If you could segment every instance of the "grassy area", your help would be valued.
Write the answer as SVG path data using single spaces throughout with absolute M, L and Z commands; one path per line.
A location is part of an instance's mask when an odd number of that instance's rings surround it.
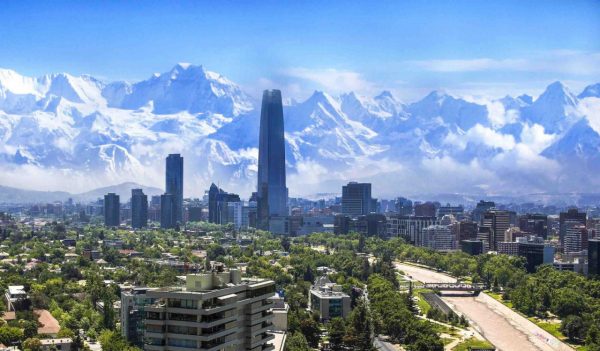
M 535 324 L 552 335 L 560 340 L 566 340 L 566 337 L 561 333 L 559 329 L 560 327 L 560 323 L 552 323 L 543 321 L 538 318 L 534 317 L 529 317 L 528 319 Z
M 421 294 L 427 292 L 432 292 L 431 290 L 427 289 L 417 289 L 413 292 L 416 294 L 414 295 L 418 297 L 418 303 L 417 303 L 420 309 L 421 313 L 421 314 L 425 315 L 432 308 L 429 304 Z
M 447 345 L 454 341 L 456 339 L 448 338 L 443 338 L 441 339 L 444 345 Z
M 511 301 L 509 300 L 504 300 L 501 293 L 497 293 L 490 291 L 485 291 L 485 293 L 503 304 L 512 309 L 513 309 L 513 305 Z
M 459 344 L 455 347 L 452 349 L 455 351 L 468 351 L 469 347 L 474 348 L 493 348 L 494 346 L 490 343 L 486 341 L 479 340 L 474 338 L 471 338 Z

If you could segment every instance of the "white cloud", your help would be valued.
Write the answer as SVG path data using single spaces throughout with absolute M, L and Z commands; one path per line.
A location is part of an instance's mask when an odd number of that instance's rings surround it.
M 484 58 L 460 59 L 440 59 L 407 61 L 408 64 L 428 71 L 439 72 L 466 72 L 489 71 L 515 71 L 538 72 L 549 72 L 581 75 L 600 74 L 600 52 L 588 52 L 560 50 L 541 53 L 530 58 L 508 58 L 504 59 Z
M 521 133 L 521 143 L 523 144 L 533 152 L 537 154 L 541 152 L 546 148 L 551 145 L 554 140 L 556 139 L 556 135 L 550 134 L 546 134 L 543 126 L 537 124 L 531 125 L 525 124 Z
M 600 134 L 600 98 L 590 97 L 581 100 L 578 106 L 578 111 L 582 116 L 586 116 L 588 120 L 590 125 L 596 132 Z
M 334 94 L 352 91 L 370 94 L 374 92 L 376 88 L 376 84 L 365 79 L 360 73 L 348 70 L 341 70 L 332 68 L 322 69 L 314 69 L 298 67 L 294 68 L 289 68 L 282 73 L 287 76 L 312 82 L 317 84 L 323 89 L 325 89 L 329 92 Z
M 450 133 L 446 138 L 444 143 L 454 145 L 464 150 L 469 142 L 480 145 L 484 145 L 505 150 L 511 150 L 516 144 L 513 135 L 506 135 L 487 127 L 485 127 L 480 124 L 476 124 L 473 128 L 469 129 L 465 134 L 461 135 L 454 133 Z

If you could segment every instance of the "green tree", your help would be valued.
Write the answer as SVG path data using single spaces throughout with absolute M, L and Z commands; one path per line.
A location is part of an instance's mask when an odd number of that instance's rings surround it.
M 369 351 L 373 350 L 373 338 L 374 332 L 373 323 L 373 319 L 366 300 L 364 298 L 359 300 L 358 304 L 352 312 L 349 318 L 349 330 L 347 339 L 353 349 L 359 351 Z
M 23 349 L 26 351 L 41 351 L 42 349 L 42 344 L 39 338 L 27 338 L 22 344 Z
M 344 319 L 339 317 L 331 319 L 328 325 L 329 339 L 329 343 L 331 351 L 339 351 L 344 349 L 344 338 L 346 334 L 346 325 Z
M 574 315 L 570 315 L 562 320 L 560 328 L 561 332 L 571 340 L 577 340 L 582 338 L 584 330 L 584 324 L 582 318 Z
M 31 338 L 37 335 L 38 325 L 36 321 L 24 321 L 23 324 L 23 333 L 25 338 Z
M 11 327 L 7 325 L 3 325 L 5 326 L 0 327 L 0 343 L 1 343 L 8 346 L 21 340 L 24 336 L 23 331 L 19 328 L 15 327 Z
M 309 345 L 314 348 L 317 348 L 320 340 L 320 333 L 319 323 L 312 318 L 307 316 L 300 321 L 299 326 L 300 331 L 305 337 Z
M 298 332 L 294 332 L 291 336 L 287 338 L 285 345 L 285 351 L 310 351 L 311 349 L 308 344 L 307 340 L 302 333 Z
M 566 287 L 557 290 L 554 295 L 552 302 L 552 309 L 555 314 L 562 318 L 571 315 L 579 315 L 586 309 L 585 301 L 582 297 L 581 293 L 579 293 L 572 288 Z

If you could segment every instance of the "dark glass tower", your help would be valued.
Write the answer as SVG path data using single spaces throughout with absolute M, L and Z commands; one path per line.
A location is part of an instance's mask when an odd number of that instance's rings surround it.
M 183 223 L 183 158 L 178 154 L 170 154 L 166 159 L 166 193 L 173 195 L 173 217 L 176 222 Z
M 147 195 L 144 194 L 142 189 L 132 189 L 131 206 L 132 228 L 137 229 L 142 228 L 147 226 L 148 222 L 148 202 Z
M 104 196 L 104 212 L 105 226 L 110 227 L 118 227 L 120 224 L 120 200 L 119 195 L 113 193 L 109 193 Z
M 284 129 L 282 99 L 280 90 L 265 90 L 263 93 L 261 113 L 259 141 L 258 177 L 257 192 L 257 228 L 269 230 L 269 218 L 287 216 L 287 201 L 288 193 L 286 184 Z
M 166 193 L 160 196 L 161 202 L 161 207 L 160 218 L 161 228 L 166 229 L 175 228 L 176 224 L 175 215 L 175 198 L 172 194 Z

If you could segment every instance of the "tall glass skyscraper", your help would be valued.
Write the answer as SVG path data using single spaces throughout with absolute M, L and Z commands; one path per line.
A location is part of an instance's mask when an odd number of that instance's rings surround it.
M 288 191 L 286 185 L 284 130 L 283 110 L 281 92 L 277 90 L 265 90 L 263 93 L 261 113 L 259 142 L 258 180 L 257 189 L 257 228 L 269 230 L 269 218 L 287 216 L 287 205 Z
M 131 216 L 132 220 L 131 223 L 133 228 L 137 229 L 142 228 L 147 226 L 148 222 L 148 202 L 147 195 L 144 194 L 142 189 L 132 189 L 131 204 Z
M 120 224 L 120 198 L 118 194 L 113 193 L 109 193 L 104 196 L 104 212 L 105 226 L 110 227 L 118 227 Z
M 173 195 L 173 208 L 174 212 L 173 214 L 175 222 L 183 223 L 183 158 L 178 154 L 170 154 L 166 159 L 166 193 Z

